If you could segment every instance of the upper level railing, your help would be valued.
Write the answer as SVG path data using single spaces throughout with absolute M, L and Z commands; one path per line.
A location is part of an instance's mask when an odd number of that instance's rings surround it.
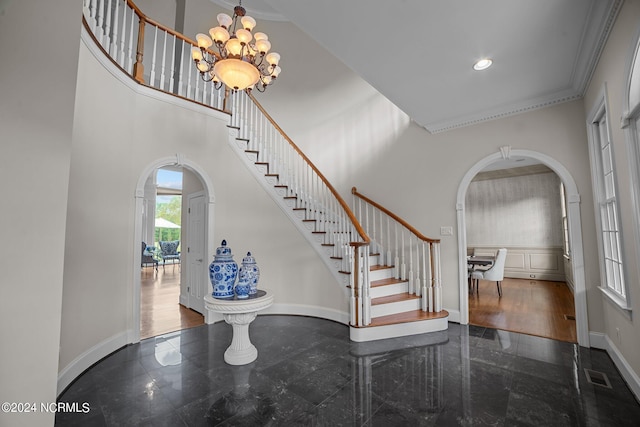
M 225 103 L 225 92 L 216 89 L 202 80 L 192 63 L 191 48 L 198 46 L 196 42 L 148 17 L 130 0 L 84 0 L 83 5 L 84 22 L 97 43 L 118 67 L 141 84 L 223 111 L 227 109 Z
M 380 263 L 389 266 L 394 266 L 394 278 L 409 281 L 409 293 L 422 297 L 422 311 L 437 312 L 442 311 L 440 251 L 440 240 L 426 237 L 405 221 L 384 207 L 363 195 L 361 195 L 354 186 L 351 191 L 354 196 L 354 209 L 360 221 L 371 237 L 372 252 L 378 252 L 381 259 Z

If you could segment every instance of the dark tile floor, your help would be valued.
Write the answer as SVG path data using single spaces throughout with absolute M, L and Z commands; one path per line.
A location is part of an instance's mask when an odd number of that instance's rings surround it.
M 223 323 L 202 326 L 145 340 L 117 351 L 87 370 L 60 397 L 60 401 L 91 405 L 88 413 L 57 413 L 57 426 L 341 426 L 595 426 L 640 426 L 640 407 L 606 353 L 552 340 L 496 330 L 450 323 L 449 331 L 366 343 L 349 342 L 347 326 L 320 319 L 292 316 L 259 316 L 250 326 L 251 339 L 259 351 L 258 360 L 246 366 L 231 366 L 223 363 L 223 354 L 231 339 L 231 326 Z M 611 383 L 611 389 L 588 383 L 584 368 L 606 373 Z

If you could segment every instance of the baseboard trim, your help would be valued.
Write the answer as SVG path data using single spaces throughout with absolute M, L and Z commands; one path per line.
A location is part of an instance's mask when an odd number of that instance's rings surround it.
M 122 347 L 128 344 L 128 332 L 126 331 L 109 338 L 97 344 L 84 352 L 77 357 L 63 369 L 58 373 L 57 390 L 58 396 L 81 374 L 87 369 L 98 361 Z
M 635 373 L 633 369 L 628 363 L 619 350 L 608 336 L 605 335 L 605 338 L 607 346 L 607 351 L 616 366 L 625 380 L 638 401 L 640 401 L 640 377 Z
M 264 314 L 300 315 L 320 318 L 329 320 L 348 325 L 349 321 L 349 314 L 338 310 L 315 306 L 298 304 L 285 304 L 282 303 L 278 304 L 274 304 L 267 309 L 260 312 L 259 315 Z
M 606 337 L 604 333 L 590 331 L 589 334 L 589 346 L 595 348 L 603 350 L 607 350 L 607 346 Z
M 442 309 L 446 310 L 449 314 L 448 322 L 461 323 L 461 320 L 460 311 L 456 309 L 446 308 Z
M 612 340 L 605 334 L 597 332 L 590 332 L 590 341 L 591 347 L 604 350 L 608 353 L 612 360 L 633 393 L 635 395 L 636 399 L 640 401 L 640 378 L 626 360 Z

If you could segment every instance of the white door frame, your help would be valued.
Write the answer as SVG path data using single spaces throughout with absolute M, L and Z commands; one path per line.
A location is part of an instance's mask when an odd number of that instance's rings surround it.
M 175 155 L 158 159 L 147 165 L 140 174 L 135 191 L 135 211 L 133 237 L 134 268 L 132 269 L 133 275 L 132 281 L 133 285 L 130 296 L 131 306 L 131 314 L 128 326 L 128 343 L 135 343 L 140 341 L 140 308 L 141 286 L 140 264 L 141 260 L 140 240 L 142 235 L 142 223 L 144 192 L 144 187 L 148 177 L 158 169 L 167 166 L 179 166 L 189 170 L 198 176 L 204 185 L 205 199 L 205 251 L 206 259 L 212 259 L 214 254 L 211 244 L 214 240 L 214 209 L 215 199 L 212 181 L 202 167 L 187 158 L 181 152 Z
M 556 160 L 544 154 L 530 150 L 514 149 L 507 147 L 501 147 L 500 151 L 486 157 L 478 162 L 465 174 L 458 188 L 456 208 L 457 214 L 458 255 L 460 315 L 460 323 L 467 325 L 469 321 L 467 267 L 466 259 L 467 253 L 465 212 L 465 197 L 469 186 L 473 178 L 486 167 L 496 161 L 509 158 L 511 156 L 527 157 L 536 159 L 550 168 L 559 176 L 565 187 L 567 202 L 567 213 L 570 245 L 572 252 L 572 264 L 574 283 L 574 296 L 576 315 L 577 338 L 579 346 L 590 347 L 588 321 L 582 233 L 580 209 L 580 197 L 574 179 L 566 168 Z

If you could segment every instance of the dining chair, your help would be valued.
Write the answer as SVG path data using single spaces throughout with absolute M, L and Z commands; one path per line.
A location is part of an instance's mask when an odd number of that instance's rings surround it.
M 499 249 L 494 262 L 490 269 L 483 271 L 477 270 L 471 271 L 471 280 L 475 282 L 475 286 L 476 292 L 479 292 L 478 285 L 479 280 L 483 280 L 496 281 L 499 297 L 503 296 L 502 295 L 501 283 L 504 278 L 504 269 L 507 252 L 506 248 Z

